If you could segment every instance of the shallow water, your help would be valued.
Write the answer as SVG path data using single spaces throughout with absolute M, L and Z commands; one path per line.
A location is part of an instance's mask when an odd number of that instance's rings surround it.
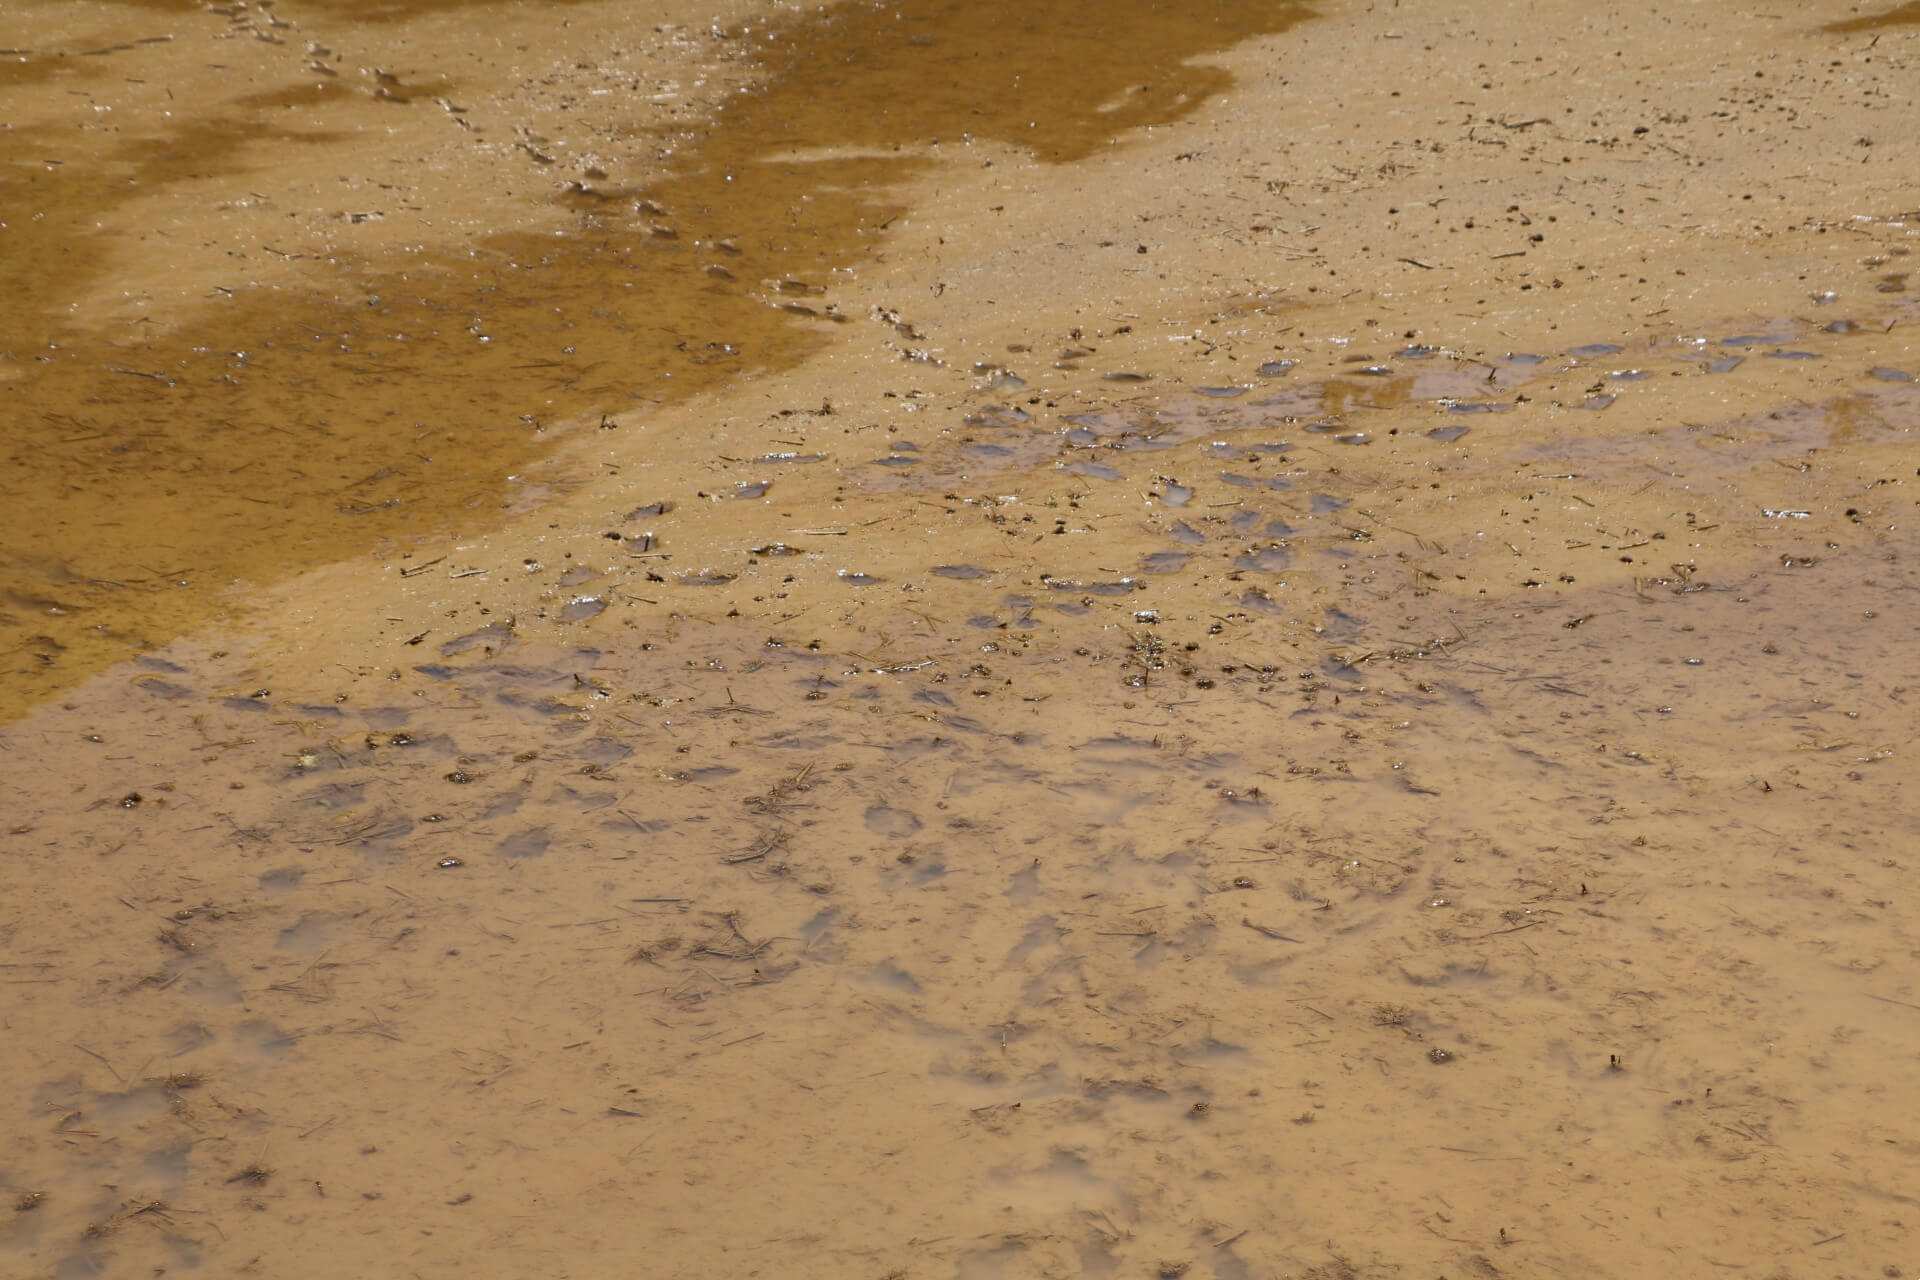
M 1445 440 L 1446 396 L 1371 411 L 1368 445 L 1337 446 L 1267 401 L 1162 392 L 990 428 L 1017 448 L 983 461 L 963 403 L 905 471 L 831 485 L 848 525 L 916 493 L 940 493 L 947 530 L 874 556 L 811 545 L 717 550 L 636 633 L 633 564 L 548 570 L 566 599 L 613 602 L 560 620 L 561 646 L 501 620 L 430 637 L 390 671 L 321 701 L 253 689 L 252 659 L 185 641 L 75 690 L 3 735 L 15 1043 L 67 1047 L 7 1065 L 18 1084 L 5 1177 L 21 1204 L 2 1246 L 35 1272 L 64 1275 L 264 1257 L 292 1276 L 348 1267 L 611 1264 L 688 1277 L 726 1267 L 946 1275 L 1380 1273 L 1436 1252 L 1448 1268 L 1621 1273 L 1759 1259 L 1891 1265 L 1912 1107 L 1895 1083 L 1920 997 L 1899 966 L 1917 936 L 1897 890 L 1919 822 L 1903 796 L 1918 549 L 1897 514 L 1919 406 L 1854 333 L 1796 338 L 1860 371 L 1827 400 L 1619 438 L 1566 431 L 1551 391 L 1589 374 L 1550 356 L 1513 384 L 1514 412 Z M 1427 526 L 1455 495 L 1404 483 L 1439 463 L 1466 500 L 1523 510 L 1482 546 Z M 831 582 L 849 603 L 772 626 L 740 605 Z M 671 546 L 694 513 L 659 501 L 637 512 Z M 1686 345 L 1635 357 L 1660 380 L 1688 364 Z M 1037 527 L 1046 552 L 1002 550 L 1000 529 Z M 1103 457 L 1056 496 L 1053 459 Z
M 36 1065 L 13 1061 L 8 1186 L 41 1198 L 4 1237 L 18 1264 L 48 1275 L 262 1257 L 281 1275 L 392 1262 L 435 1271 L 493 1255 L 697 1274 L 713 1265 L 978 1273 L 1125 1272 L 1183 1263 L 1246 1274 L 1436 1250 L 1454 1267 L 1495 1256 L 1547 1272 L 1809 1253 L 1814 1240 L 1845 1231 L 1849 1258 L 1896 1258 L 1903 1234 L 1881 1215 L 1908 1161 L 1897 1136 L 1920 1119 L 1887 1075 L 1919 998 L 1898 962 L 1917 940 L 1898 895 L 1915 819 L 1899 796 L 1917 596 L 1909 545 L 1717 581 L 1600 589 L 1532 608 L 1399 603 L 1286 636 L 1247 619 L 1115 625 L 1156 592 L 1041 615 L 1033 633 L 950 631 L 862 655 L 723 625 L 632 652 L 475 646 L 403 674 L 384 697 L 323 706 L 210 702 L 222 664 L 176 652 L 178 696 L 107 691 L 8 731 L 9 981 L 17 1042 L 54 1046 Z M 1758 1197 L 1762 1212 L 1728 1235 L 1706 1221 Z M 195 743 L 163 758 L 142 742 Z
M 697 131 L 677 136 L 646 115 L 615 48 L 557 74 L 563 97 L 618 94 L 610 117 L 556 139 L 493 117 L 498 84 L 464 82 L 475 46 L 523 37 L 519 16 L 487 5 L 344 5 L 221 12 L 174 4 L 86 9 L 86 41 L 61 28 L 77 11 L 49 6 L 11 36 L 0 92 L 27 119 L 10 130 L 13 161 L 0 170 L 0 289 L 11 299 L 0 333 L 0 393 L 10 447 L 0 502 L 12 515 L 0 571 L 0 716 L 248 600 L 247 588 L 394 541 L 486 527 L 566 486 L 524 474 L 568 432 L 633 429 L 655 410 L 743 376 L 793 367 L 843 321 L 833 285 L 874 261 L 888 225 L 906 210 L 889 191 L 979 138 L 1014 144 L 1049 162 L 1078 160 L 1132 128 L 1175 120 L 1227 86 L 1226 73 L 1187 60 L 1300 20 L 1302 6 L 1221 2 L 1201 18 L 1143 3 L 1085 14 L 1080 6 L 904 0 L 717 28 L 707 40 L 752 85 Z M 405 187 L 353 177 L 347 208 L 303 209 L 274 185 L 302 151 L 377 144 L 395 113 L 450 115 L 475 141 L 468 184 L 524 184 L 530 227 L 377 251 L 353 249 L 353 228 L 418 213 Z M 326 243 L 297 252 L 266 238 L 172 309 L 128 318 L 87 301 L 123 267 L 124 247 L 101 228 L 143 217 L 170 190 L 218 226 L 259 208 L 331 226 Z M 161 110 L 173 93 L 204 98 L 208 80 L 187 50 L 229 35 L 329 52 L 271 60 L 195 112 Z M 397 41 L 412 71 L 361 73 L 331 51 Z M 570 12 L 646 47 L 623 7 L 579 3 Z M 172 231 L 143 226 L 135 234 L 159 255 Z M 1049 71 L 1065 58 L 1077 68 L 1071 81 Z
M 562 648 L 498 622 L 441 639 L 388 677 L 322 703 L 248 694 L 240 659 L 179 644 L 7 732 L 11 950 L 20 1043 L 69 1045 L 43 1066 L 21 1062 L 8 1181 L 25 1204 L 5 1247 L 54 1275 L 263 1255 L 290 1275 L 318 1256 L 446 1269 L 488 1254 L 700 1273 L 728 1265 L 978 1274 L 1388 1267 L 1414 1253 L 1561 1273 L 1757 1258 L 1896 1257 L 1901 1233 L 1874 1210 L 1898 1182 L 1912 1109 L 1889 1084 L 1919 998 L 1897 964 L 1916 938 L 1897 891 L 1917 819 L 1900 794 L 1916 611 L 1912 532 L 1840 515 L 1799 460 L 1851 447 L 1865 466 L 1914 430 L 1911 394 L 1862 372 L 1858 389 L 1817 405 L 1591 447 L 1527 407 L 1499 449 L 1424 434 L 1445 399 L 1387 410 L 1356 455 L 1502 467 L 1584 496 L 1562 507 L 1620 572 L 1589 587 L 1561 578 L 1537 600 L 1392 586 L 1410 548 L 1430 585 L 1484 553 L 1422 539 L 1393 472 L 1352 472 L 1256 399 L 1162 398 L 998 428 L 1071 455 L 1112 422 L 1163 447 L 1119 450 L 1058 523 L 1084 538 L 1173 461 L 1196 467 L 1186 513 L 1085 542 L 1040 575 L 963 528 L 882 577 L 939 581 L 941 620 L 881 597 L 778 631 L 702 609 L 637 645 L 601 610 L 577 617 Z M 711 571 L 726 598 L 836 563 L 804 548 Z M 1607 523 L 1619 502 L 1709 504 L 1674 545 Z M 1019 463 L 969 482 L 1005 491 L 1045 477 L 1046 457 L 1023 444 Z M 1288 488 L 1248 487 L 1216 475 L 1223 446 L 1250 475 L 1285 468 Z M 559 580 L 620 597 L 619 579 L 571 568 Z M 918 452 L 966 457 L 966 425 Z M 1861 338 L 1806 337 L 1838 360 Z M 677 511 L 646 512 L 671 540 Z
M 1913 303 L 1884 278 L 1905 245 L 1886 229 L 1805 266 L 1817 313 L 1725 306 L 1684 331 L 1643 331 L 1589 307 L 1512 334 L 1344 329 L 1308 306 L 1221 312 L 1203 365 L 1186 346 L 1028 321 L 959 356 L 884 308 L 885 368 L 812 381 L 803 362 L 681 418 L 713 436 L 690 450 L 619 427 L 532 478 L 500 535 L 437 539 L 307 577 L 243 626 L 196 630 L 80 681 L 0 729 L 0 982 L 9 992 L 0 1071 L 0 1272 L 50 1276 L 181 1272 L 925 1276 L 1892 1275 L 1906 1266 L 1919 925 L 1901 893 L 1920 823 L 1907 784 L 1916 636 Z M 775 165 L 763 193 L 808 191 L 809 173 L 866 174 L 828 221 L 880 217 L 876 183 L 942 163 L 911 149 Z M 787 266 L 724 282 L 786 333 L 828 332 L 835 288 Z M 942 30 L 883 28 L 879 8 L 836 11 L 862 51 L 926 49 Z M 1105 126 L 1064 122 L 1039 151 L 1097 156 Z M 1187 109 L 1177 91 L 1142 75 L 1145 121 Z M 1214 47 L 1153 16 L 1138 42 Z M 954 11 L 968 49 L 1005 33 Z M 847 69 L 829 59 L 790 72 L 816 88 Z M 713 234 L 675 201 L 682 248 Z M 960 86 L 1023 70 L 1013 54 Z

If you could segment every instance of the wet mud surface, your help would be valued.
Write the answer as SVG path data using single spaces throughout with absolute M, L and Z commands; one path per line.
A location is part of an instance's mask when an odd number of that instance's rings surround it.
M 9 1190 L 37 1201 L 10 1224 L 8 1251 L 44 1275 L 212 1265 L 254 1256 L 284 1275 L 355 1265 L 450 1270 L 502 1251 L 532 1267 L 639 1265 L 923 1274 L 1276 1274 L 1339 1265 L 1365 1275 L 1410 1255 L 1531 1273 L 1899 1257 L 1914 1110 L 1894 1071 L 1911 1046 L 1913 922 L 1899 895 L 1916 831 L 1899 764 L 1911 741 L 1912 548 L 1884 544 L 1807 567 L 1776 566 L 1738 580 L 1607 589 L 1519 609 L 1399 609 L 1310 639 L 1277 640 L 1254 620 L 1129 622 L 1130 599 L 1008 630 L 935 632 L 860 655 L 720 622 L 634 652 L 479 647 L 408 671 L 384 696 L 311 706 L 215 697 L 225 672 L 192 661 L 142 678 L 141 707 L 41 716 L 6 737 L 9 813 L 64 795 L 59 811 L 10 832 L 9 1023 L 19 1041 L 48 1047 L 11 1093 Z M 155 764 L 152 741 L 191 743 L 192 758 Z
M 262 534 L 244 596 L 111 615 L 129 662 L 67 656 L 9 690 L 0 740 L 1 1271 L 25 1275 L 414 1273 L 913 1276 L 1888 1275 L 1910 1271 L 1920 924 L 1901 892 L 1920 840 L 1912 787 L 1920 362 L 1897 174 L 1912 150 L 1864 107 L 1819 104 L 1843 80 L 1867 103 L 1911 64 L 1906 26 L 1838 5 L 1707 42 L 1701 14 L 1642 29 L 1569 8 L 1538 32 L 1491 3 L 1450 14 L 1220 9 L 1217 24 L 1132 5 L 1105 27 L 1061 9 L 859 5 L 635 42 L 631 73 L 714 87 L 592 162 L 561 129 L 506 124 L 530 75 L 442 88 L 568 175 L 511 210 L 471 190 L 488 248 L 575 295 L 487 285 L 514 352 L 562 340 L 549 309 L 578 308 L 601 372 L 506 372 L 509 354 L 390 346 L 350 441 L 448 401 L 435 369 L 503 419 L 536 387 L 552 418 L 473 449 L 461 486 L 424 469 L 384 478 L 406 501 L 357 515 L 284 501 L 314 542 L 296 555 Z M 482 6 L 290 5 L 215 15 L 291 42 L 279 21 L 438 50 L 435 22 L 495 23 L 557 69 L 595 42 Z M 379 273 L 400 242 L 337 263 L 339 297 L 309 304 L 294 271 L 250 304 L 290 325 L 371 292 L 465 314 L 479 267 L 431 247 L 432 288 Z M 333 357 L 203 389 L 275 422 L 364 364 Z M 250 487 L 208 481 L 205 522 L 105 484 L 159 536 L 223 545 Z M 697 340 L 726 347 L 698 388 L 630 403 Z M 100 549 L 33 521 L 7 538 L 76 568 Z M 85 294 L 72 369 L 104 357 L 113 307 Z M 1776 127 L 1821 188 L 1738 158 Z M 1631 86 L 1663 75 L 1676 87 L 1650 140 Z M 7 65 L 6 92 L 73 74 L 37 53 Z M 34 369 L 1 385 L 28 405 L 65 375 Z M 834 94 L 857 81 L 889 110 L 848 114 Z M 205 275 L 133 275 L 155 298 Z M 1570 36 L 1618 73 L 1567 59 Z

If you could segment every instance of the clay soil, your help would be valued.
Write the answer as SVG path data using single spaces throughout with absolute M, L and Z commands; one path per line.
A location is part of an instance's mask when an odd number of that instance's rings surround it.
M 1835 3 L 1063 4 L 183 3 L 26 0 L 0 36 L 0 414 L 0 1274 L 26 1276 L 1435 1277 L 1912 1276 L 1920 1190 L 1920 914 L 1902 888 L 1920 858 L 1914 716 L 1920 704 L 1920 319 L 1910 278 L 1920 237 L 1920 8 Z

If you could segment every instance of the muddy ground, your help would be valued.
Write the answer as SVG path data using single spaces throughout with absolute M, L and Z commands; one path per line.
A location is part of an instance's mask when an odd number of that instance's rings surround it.
M 1920 1138 L 1913 791 L 1920 401 L 1913 267 L 1920 8 L 1838 4 L 1074 5 L 424 4 L 24 4 L 0 49 L 0 403 L 6 416 L 0 754 L 0 1271 L 22 1275 L 1273 1276 L 1909 1276 Z

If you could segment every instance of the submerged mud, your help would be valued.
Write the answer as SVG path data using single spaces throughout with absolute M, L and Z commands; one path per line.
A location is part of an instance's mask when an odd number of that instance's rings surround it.
M 1901 506 L 1915 409 L 1904 384 L 1862 374 L 1845 397 L 1612 444 L 1527 407 L 1592 376 L 1576 357 L 1512 362 L 1510 440 L 1435 435 L 1451 397 L 1379 409 L 1359 444 L 1312 430 L 1361 403 L 1305 366 L 1232 398 L 1172 388 L 1079 412 L 954 433 L 832 483 L 849 526 L 940 494 L 946 530 L 875 561 L 821 553 L 845 528 L 703 557 L 702 585 L 655 552 L 553 572 L 560 599 L 602 606 L 428 636 L 324 698 L 267 688 L 261 659 L 181 644 L 7 731 L 12 1022 L 20 1042 L 67 1046 L 22 1075 L 7 1179 L 23 1205 L 7 1248 L 50 1275 L 265 1259 L 282 1275 L 393 1263 L 437 1271 L 505 1255 L 534 1264 L 952 1275 L 1392 1273 L 1409 1256 L 1488 1274 L 1631 1273 L 1668 1264 L 1894 1260 L 1910 1107 L 1887 1074 L 1908 1048 L 1914 925 L 1898 896 L 1917 819 L 1902 793 L 1920 595 Z M 1450 546 L 1432 522 L 1487 467 L 1514 523 Z M 1747 333 L 1635 355 L 1663 378 Z M 649 545 L 685 546 L 680 507 L 642 510 Z M 1799 334 L 1793 347 L 1858 368 L 1851 334 Z M 1401 353 L 1381 386 L 1434 358 L 1486 382 L 1456 355 Z M 1399 469 L 1439 465 L 1454 489 L 1419 495 Z
M 586 2 L 535 34 L 507 7 L 292 5 L 218 14 L 269 57 L 331 15 L 383 55 L 465 25 L 535 49 L 436 88 L 565 190 L 476 211 L 487 253 L 393 289 L 374 253 L 338 263 L 341 317 L 372 293 L 465 316 L 483 273 L 515 347 L 600 341 L 603 366 L 509 372 L 506 349 L 396 364 L 371 401 L 402 415 L 446 409 L 443 374 L 503 420 L 529 386 L 583 411 L 510 486 L 506 451 L 473 463 L 474 505 L 416 520 L 449 492 L 428 469 L 379 478 L 406 501 L 317 523 L 395 522 L 382 538 L 263 556 L 240 626 L 144 612 L 142 653 L 86 679 L 57 662 L 0 729 L 1 1272 L 40 1276 L 229 1272 L 905 1276 L 1894 1275 L 1907 1266 L 1920 925 L 1901 894 L 1920 826 L 1902 762 L 1912 755 L 1920 361 L 1907 270 L 1917 226 L 1893 201 L 1911 140 L 1846 150 L 1862 128 L 1820 95 L 1881 90 L 1912 57 L 1902 35 L 1757 14 L 1729 33 L 1697 14 L 1368 13 L 1358 6 L 1202 21 L 1144 4 L 1099 21 L 1058 9 L 853 5 L 612 46 Z M 504 119 L 526 85 L 599 47 L 624 76 L 713 73 L 706 106 L 618 137 L 676 140 L 659 156 Z M 662 372 L 648 318 L 683 304 L 705 391 L 609 410 Z M 268 421 L 316 411 L 295 384 L 234 377 Z M 96 278 L 163 297 L 168 281 L 104 254 Z M 62 83 L 72 69 L 33 53 L 0 83 Z M 237 535 L 154 515 L 148 540 Z M 1753 164 L 1757 135 L 1822 181 Z M 295 273 L 274 278 L 290 322 L 310 316 Z M 75 341 L 123 316 L 88 294 Z M 1658 116 L 1627 90 L 1642 75 L 1664 84 Z M 316 387 L 346 363 L 286 359 Z
M 906 210 L 890 192 L 965 138 L 1001 138 L 1049 161 L 1078 160 L 1128 129 L 1178 119 L 1229 83 L 1225 72 L 1187 65 L 1188 58 L 1292 24 L 1304 9 L 1234 2 L 1195 17 L 1143 4 L 1088 18 L 1070 4 L 1024 5 L 1010 28 L 999 6 L 927 3 L 868 6 L 714 30 L 707 56 L 734 58 L 752 85 L 699 131 L 667 132 L 649 113 L 632 68 L 660 38 L 618 5 L 576 7 L 624 44 L 547 79 L 549 134 L 502 118 L 514 104 L 463 82 L 473 38 L 409 12 L 408 70 L 354 68 L 327 41 L 361 46 L 372 34 L 355 23 L 401 19 L 393 5 L 126 11 L 82 50 L 45 31 L 48 47 L 13 50 L 11 94 L 44 122 L 14 133 L 15 160 L 0 172 L 8 323 L 0 334 L 9 452 L 0 499 L 16 520 L 0 572 L 0 648 L 15 676 L 0 715 L 239 603 L 235 581 L 258 583 L 390 542 L 485 524 L 552 491 L 516 478 L 569 430 L 651 413 L 740 377 L 791 368 L 848 317 L 822 298 L 836 279 L 873 263 L 884 228 Z M 360 226 L 434 213 L 414 175 L 386 183 L 356 172 L 348 207 L 298 208 L 299 152 L 361 145 L 391 131 L 395 114 L 463 128 L 468 181 L 527 187 L 519 206 L 539 224 L 432 244 L 445 233 L 385 254 L 354 248 Z M 235 249 L 206 296 L 110 325 L 78 305 L 117 265 L 101 219 L 125 218 L 168 190 L 198 190 L 192 213 L 230 223 L 286 204 L 285 218 L 321 220 L 322 244 L 284 248 L 270 229 L 250 256 L 295 268 L 284 282 Z M 272 48 L 244 93 L 209 104 L 207 120 L 150 105 L 161 93 L 206 91 L 192 53 L 242 34 Z M 136 125 L 75 143 L 53 88 L 74 84 L 96 119 L 130 115 Z M 568 108 L 597 95 L 609 102 L 581 121 Z M 128 83 L 86 74 L 89 55 Z M 165 240 L 145 226 L 132 233 L 158 253 Z M 1077 68 L 1071 81 L 1048 72 L 1064 58 Z
M 465 1267 L 485 1256 L 695 1275 L 711 1267 L 889 1274 L 1275 1274 L 1333 1265 L 1366 1275 L 1413 1255 L 1540 1274 L 1749 1259 L 1899 1258 L 1898 1198 L 1914 1111 L 1886 1074 L 1907 1045 L 1913 922 L 1897 903 L 1915 824 L 1899 783 L 1913 695 L 1904 656 L 1920 623 L 1909 544 L 1885 544 L 1808 567 L 1776 566 L 1736 580 L 1597 590 L 1525 609 L 1402 607 L 1308 640 L 1197 618 L 1139 623 L 1126 599 L 1043 613 L 1034 629 L 943 629 L 858 653 L 718 621 L 623 650 L 479 647 L 408 670 L 389 692 L 322 706 L 210 697 L 227 677 L 216 660 L 180 662 L 105 703 L 37 717 L 6 736 L 8 812 L 66 802 L 10 833 L 10 1032 L 47 1050 L 34 1071 L 15 1063 L 8 1185 L 35 1202 L 7 1234 L 7 1250 L 36 1274 L 226 1265 L 248 1257 L 290 1276 L 354 1266 Z M 151 741 L 191 743 L 192 757 L 155 760 Z

